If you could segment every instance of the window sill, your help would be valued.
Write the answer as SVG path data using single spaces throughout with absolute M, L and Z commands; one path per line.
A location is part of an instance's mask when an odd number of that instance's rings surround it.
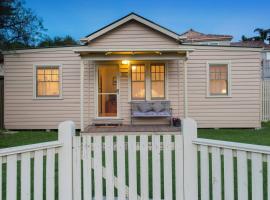
M 62 100 L 65 98 L 61 97 L 34 97 L 33 100 Z
M 208 98 L 232 98 L 231 94 L 230 96 L 214 95 L 212 96 L 209 95 L 205 97 Z

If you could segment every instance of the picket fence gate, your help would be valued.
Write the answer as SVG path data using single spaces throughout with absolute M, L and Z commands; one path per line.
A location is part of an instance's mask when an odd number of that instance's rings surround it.
M 78 200 L 127 199 L 136 200 L 159 199 L 173 200 L 211 200 L 232 200 L 236 199 L 241 200 L 270 200 L 270 147 L 212 140 L 197 138 L 197 131 L 196 122 L 192 119 L 188 118 L 183 120 L 181 134 L 171 135 L 127 135 L 116 134 L 103 136 L 99 135 L 93 135 L 75 136 L 75 128 L 74 123 L 70 121 L 64 122 L 59 125 L 59 135 L 58 141 L 10 148 L 0 150 L 0 200 L 13 200 L 17 199 L 28 200 L 32 199 L 39 200 L 43 199 Z

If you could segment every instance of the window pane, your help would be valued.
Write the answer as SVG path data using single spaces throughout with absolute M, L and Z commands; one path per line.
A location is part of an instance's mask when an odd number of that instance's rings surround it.
M 46 82 L 46 96 L 58 96 L 59 94 L 59 82 Z
M 151 68 L 151 94 L 152 98 L 165 98 L 165 66 L 163 65 L 152 65 Z
M 143 82 L 133 82 L 132 85 L 132 98 L 135 99 L 144 99 L 145 97 L 145 83 Z
M 45 69 L 37 69 L 37 74 L 39 75 L 43 75 L 45 73 L 44 70 Z
M 37 80 L 40 81 L 44 81 L 44 75 L 42 74 L 38 74 L 37 76 Z
M 114 66 L 99 66 L 98 69 L 98 77 L 99 75 L 98 82 L 99 92 L 102 93 L 116 93 L 117 89 L 117 68 Z
M 98 113 L 99 117 L 110 117 L 117 116 L 117 95 L 115 94 L 99 94 L 98 97 Z
M 226 64 L 211 64 L 209 67 L 209 72 L 210 70 L 209 77 L 210 81 L 209 82 L 210 85 L 209 86 L 210 95 L 228 95 L 228 65 Z
M 152 82 L 152 98 L 163 98 L 165 97 L 164 82 L 162 81 L 154 81 L 156 82 Z
M 226 95 L 228 94 L 227 87 L 227 81 L 225 80 L 211 80 L 210 83 L 210 94 L 213 95 L 218 95 L 223 94 L 221 95 Z

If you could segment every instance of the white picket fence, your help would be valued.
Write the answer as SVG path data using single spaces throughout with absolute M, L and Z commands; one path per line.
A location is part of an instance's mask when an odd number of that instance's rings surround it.
M 75 136 L 75 127 L 73 122 L 65 122 L 60 124 L 58 141 L 4 149 L 0 149 L 0 189 L 0 200 L 14 200 L 18 198 L 24 200 L 34 199 L 87 200 L 117 199 L 144 200 L 150 199 L 183 200 L 219 200 L 223 199 L 228 200 L 245 200 L 249 199 L 256 200 L 270 199 L 270 147 L 211 140 L 197 138 L 197 131 L 196 122 L 191 119 L 183 119 L 181 134 L 173 135 L 108 135 L 104 136 L 96 135 Z
M 270 80 L 268 79 L 264 79 L 266 80 L 262 80 L 262 96 L 261 94 L 262 98 L 262 103 L 261 120 L 264 121 L 270 121 Z

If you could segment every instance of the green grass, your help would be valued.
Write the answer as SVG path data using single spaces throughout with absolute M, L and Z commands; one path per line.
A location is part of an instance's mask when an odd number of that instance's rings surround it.
M 265 145 L 270 146 L 270 122 L 262 124 L 262 128 L 258 130 L 252 129 L 199 129 L 198 132 L 198 137 L 203 138 L 228 141 L 234 142 L 247 143 L 252 144 Z
M 18 131 L 17 133 L 11 134 L 5 134 L 0 132 L 0 148 L 5 148 L 9 147 L 25 145 L 30 144 L 45 142 L 56 140 L 57 140 L 57 132 L 55 131 L 48 132 L 44 131 Z
M 258 130 L 252 129 L 198 129 L 198 137 L 203 138 L 220 140 L 236 142 L 253 144 L 264 145 L 270 146 L 270 122 L 266 123 L 263 123 L 262 128 Z M 50 141 L 57 140 L 57 131 L 45 132 L 47 131 L 19 131 L 14 134 L 4 134 L 0 132 L 0 148 L 5 148 L 14 146 L 18 146 L 30 144 Z

